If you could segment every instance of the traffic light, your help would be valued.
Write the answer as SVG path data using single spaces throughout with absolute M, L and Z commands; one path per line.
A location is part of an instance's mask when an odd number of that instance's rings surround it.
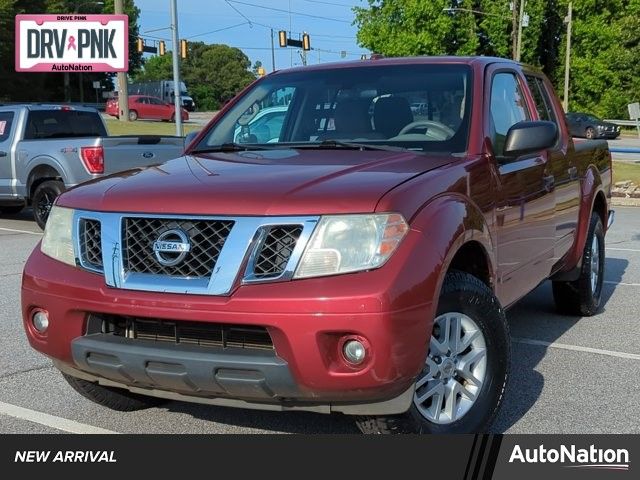
M 180 41 L 180 55 L 182 59 L 186 59 L 187 57 L 187 40 L 184 40 L 184 39 Z
M 262 77 L 266 75 L 266 71 L 264 67 L 259 67 L 257 70 L 258 76 Z
M 308 51 L 311 50 L 310 39 L 310 38 L 309 34 L 304 33 L 302 39 L 302 46 L 304 51 Z
M 158 55 L 160 56 L 164 56 L 166 53 L 166 46 L 164 41 L 159 41 L 158 46 Z
M 136 46 L 137 52 L 142 53 L 144 50 L 144 42 L 142 38 L 138 38 L 136 42 Z
M 279 43 L 280 47 L 287 47 L 287 32 L 285 31 L 279 31 Z

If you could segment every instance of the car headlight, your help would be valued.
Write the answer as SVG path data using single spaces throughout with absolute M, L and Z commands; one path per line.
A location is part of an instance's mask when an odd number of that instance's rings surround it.
M 315 229 L 296 270 L 294 278 L 305 278 L 353 272 L 378 268 L 386 262 L 397 248 L 409 229 L 408 225 L 400 214 L 358 214 L 347 215 L 323 216 Z
M 41 246 L 41 252 L 52 258 L 72 266 L 76 265 L 72 236 L 73 226 L 74 210 L 61 207 L 53 206 L 48 217 Z

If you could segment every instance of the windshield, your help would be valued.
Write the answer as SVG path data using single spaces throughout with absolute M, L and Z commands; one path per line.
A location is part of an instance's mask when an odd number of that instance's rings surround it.
M 241 145 L 247 149 L 271 147 L 311 148 L 332 142 L 352 142 L 361 145 L 397 147 L 424 152 L 465 152 L 467 147 L 471 101 L 470 94 L 470 68 L 465 65 L 412 65 L 369 66 L 301 71 L 271 75 L 255 85 L 221 118 L 202 140 L 195 150 L 205 150 L 231 144 Z

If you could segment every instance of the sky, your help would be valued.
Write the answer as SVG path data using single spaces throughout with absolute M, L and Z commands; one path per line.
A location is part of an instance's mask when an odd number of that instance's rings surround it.
M 223 43 L 240 48 L 253 62 L 259 60 L 269 72 L 272 66 L 270 27 L 274 27 L 275 57 L 276 68 L 280 69 L 301 64 L 300 54 L 296 48 L 279 48 L 277 30 L 293 31 L 291 37 L 296 39 L 305 31 L 309 33 L 313 50 L 308 55 L 308 64 L 342 60 L 342 52 L 346 52 L 345 60 L 358 59 L 366 50 L 358 46 L 356 40 L 356 29 L 352 24 L 354 17 L 351 7 L 366 4 L 364 0 L 178 0 L 178 26 L 180 38 L 208 43 Z M 167 40 L 167 48 L 171 50 L 170 11 L 170 0 L 135 0 L 135 4 L 140 8 L 140 33 L 147 43 L 160 39 Z

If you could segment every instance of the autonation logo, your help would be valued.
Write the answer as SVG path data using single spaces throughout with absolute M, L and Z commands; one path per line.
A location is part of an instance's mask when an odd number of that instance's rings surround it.
M 594 445 L 590 445 L 589 448 L 578 448 L 574 445 L 562 445 L 558 448 L 547 448 L 543 445 L 540 445 L 536 448 L 528 448 L 522 449 L 522 446 L 515 444 L 508 463 L 559 463 L 568 468 L 578 468 L 612 470 L 630 470 L 629 451 L 626 449 L 604 449 L 598 448 Z

